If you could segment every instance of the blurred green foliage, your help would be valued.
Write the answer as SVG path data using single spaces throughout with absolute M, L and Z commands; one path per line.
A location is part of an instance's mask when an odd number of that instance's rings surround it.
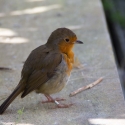
M 105 9 L 108 14 L 110 20 L 113 22 L 120 23 L 118 24 L 125 28 L 125 14 L 123 15 L 120 10 L 119 11 L 117 4 L 116 6 L 112 0 L 102 0 L 103 2 L 104 9 Z

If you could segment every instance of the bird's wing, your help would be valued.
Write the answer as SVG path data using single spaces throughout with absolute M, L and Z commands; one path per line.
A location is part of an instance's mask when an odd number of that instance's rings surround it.
M 41 45 L 43 46 L 40 46 L 32 51 L 28 57 L 25 62 L 21 73 L 21 77 L 25 79 L 25 81 L 28 81 L 26 79 L 30 78 L 29 77 L 32 73 L 32 72 L 38 68 L 40 68 L 40 61 L 42 61 L 47 55 L 51 50 L 52 49 L 48 49 L 45 45 Z
M 33 65 L 34 66 L 35 64 L 35 68 L 33 67 L 32 66 L 30 67 L 34 69 L 31 71 L 29 76 L 27 80 L 26 86 L 23 93 L 21 97 L 23 98 L 25 96 L 32 91 L 36 89 L 40 86 L 46 82 L 54 75 L 56 67 L 60 64 L 62 59 L 62 55 L 59 53 L 51 51 L 52 52 L 46 52 L 46 54 L 42 56 L 42 57 L 38 59 L 39 58 L 35 59 L 38 61 L 32 60 L 32 61 L 36 63 L 31 65 Z M 27 66 L 29 62 L 30 63 L 29 61 L 27 64 Z M 25 72 L 25 71 L 26 70 L 22 71 Z M 30 72 L 30 69 L 29 70 Z

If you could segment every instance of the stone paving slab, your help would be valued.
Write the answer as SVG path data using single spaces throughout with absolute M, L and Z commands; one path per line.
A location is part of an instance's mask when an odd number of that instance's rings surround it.
M 125 105 L 124 101 L 121 87 L 115 63 L 110 39 L 106 25 L 103 11 L 101 3 L 99 0 L 40 0 L 15 0 L 11 1 L 7 0 L 1 0 L 0 3 L 0 66 L 10 67 L 14 71 L 0 71 L 0 105 L 13 90 L 18 83 L 20 78 L 20 74 L 23 64 L 23 63 L 31 51 L 38 46 L 45 43 L 47 39 L 51 32 L 57 28 L 61 27 L 65 27 L 69 28 L 75 32 L 80 40 L 84 41 L 84 45 L 79 46 L 77 45 L 75 46 L 74 51 L 80 61 L 84 66 L 83 68 L 73 70 L 69 83 L 67 85 L 60 93 L 52 95 L 54 97 L 61 97 L 66 98 L 66 103 L 76 103 L 71 108 L 65 109 L 50 109 L 56 105 L 52 104 L 41 104 L 41 100 L 46 98 L 42 95 L 36 95 L 34 92 L 30 94 L 23 99 L 17 97 L 15 101 L 11 104 L 4 114 L 0 116 L 0 125 L 69 125 L 125 125 Z M 104 80 L 99 84 L 93 88 L 85 91 L 73 97 L 69 97 L 69 93 L 75 90 L 80 87 L 88 84 L 98 79 L 100 77 L 104 77 Z M 22 109 L 24 109 L 22 116 L 17 112 Z

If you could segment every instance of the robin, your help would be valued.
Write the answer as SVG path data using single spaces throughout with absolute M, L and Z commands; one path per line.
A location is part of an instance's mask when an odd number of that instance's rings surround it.
M 40 46 L 32 51 L 27 59 L 24 64 L 21 74 L 21 79 L 19 83 L 15 89 L 12 93 L 3 103 L 0 107 L 0 114 L 2 114 L 14 99 L 21 93 L 22 93 L 21 98 L 25 97 L 26 95 L 35 90 L 37 93 L 41 93 L 45 95 L 47 97 L 47 101 L 43 101 L 43 103 L 50 102 L 54 102 L 57 106 L 59 108 L 66 108 L 71 106 L 73 104 L 60 104 L 58 101 L 64 100 L 59 98 L 53 99 L 50 95 L 58 92 L 62 90 L 67 82 L 73 67 L 74 59 L 74 54 L 72 50 L 75 43 L 76 44 L 82 44 L 84 43 L 78 40 L 77 41 L 77 37 L 74 32 L 73 33 L 70 29 L 64 28 L 59 28 L 52 32 L 52 33 L 48 39 L 47 43 L 43 45 Z

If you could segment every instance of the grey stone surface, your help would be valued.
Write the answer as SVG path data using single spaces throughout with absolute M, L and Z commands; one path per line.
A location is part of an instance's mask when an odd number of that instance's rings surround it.
M 84 45 L 75 45 L 74 51 L 80 61 L 84 66 L 83 68 L 73 70 L 70 80 L 66 87 L 59 93 L 52 95 L 54 97 L 61 97 L 66 98 L 66 103 L 74 103 L 74 106 L 66 109 L 50 109 L 56 105 L 54 104 L 42 104 L 41 101 L 46 98 L 42 95 L 36 95 L 34 92 L 30 94 L 23 99 L 19 97 L 16 98 L 3 115 L 0 116 L 0 125 L 69 125 L 114 125 L 125 125 L 125 105 L 118 75 L 115 63 L 111 45 L 109 35 L 107 30 L 103 12 L 101 2 L 98 0 L 41 0 L 15 0 L 11 1 L 7 0 L 1 0 L 0 3 L 0 66 L 10 67 L 15 70 L 11 71 L 0 71 L 0 105 L 13 90 L 18 83 L 23 63 L 31 51 L 33 49 L 40 45 L 45 43 L 48 37 L 52 31 L 59 27 L 65 27 L 69 28 L 75 32 L 80 40 L 84 41 Z M 91 89 L 85 91 L 73 97 L 69 97 L 70 92 L 71 92 L 94 81 L 100 77 L 104 77 L 104 80 L 99 84 Z M 18 112 L 21 108 L 25 108 L 21 116 Z

